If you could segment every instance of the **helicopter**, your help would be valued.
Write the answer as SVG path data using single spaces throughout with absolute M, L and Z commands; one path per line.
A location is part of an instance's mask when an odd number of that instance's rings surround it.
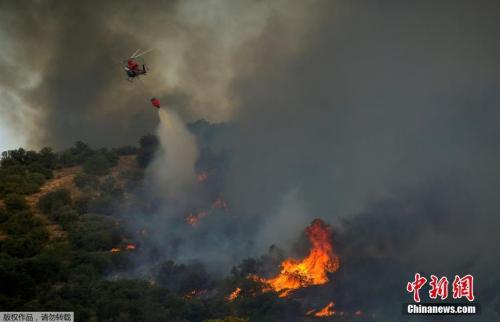
M 146 66 L 143 59 L 139 57 L 153 50 L 153 49 L 142 52 L 138 48 L 124 63 L 124 69 L 129 81 L 132 82 L 136 78 L 147 73 Z M 159 99 L 153 96 L 150 100 L 152 105 L 157 109 L 159 109 L 161 104 Z
M 143 59 L 139 58 L 154 49 L 152 49 L 142 52 L 139 51 L 142 49 L 138 48 L 127 60 L 124 61 L 124 69 L 126 74 L 129 81 L 133 81 L 136 77 L 147 74 L 146 66 Z

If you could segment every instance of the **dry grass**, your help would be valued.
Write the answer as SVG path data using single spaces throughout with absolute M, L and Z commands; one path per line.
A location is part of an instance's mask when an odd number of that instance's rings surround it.
M 37 207 L 38 202 L 42 196 L 50 192 L 61 189 L 66 189 L 70 191 L 72 198 L 76 197 L 80 193 L 78 188 L 74 185 L 74 177 L 78 174 L 82 172 L 82 168 L 80 166 L 76 166 L 53 171 L 54 177 L 47 181 L 40 189 L 40 191 L 34 194 L 27 196 L 26 200 L 34 216 L 43 222 L 49 234 L 49 240 L 63 239 L 66 237 L 66 233 L 59 225 L 54 223 L 45 215 L 40 212 Z
M 61 189 L 66 189 L 70 191 L 72 199 L 79 197 L 82 193 L 80 189 L 75 185 L 74 180 L 75 176 L 82 173 L 83 171 L 81 166 L 74 166 L 53 171 L 53 178 L 49 180 L 41 187 L 39 192 L 26 196 L 26 201 L 35 217 L 41 220 L 48 230 L 50 240 L 62 239 L 66 238 L 66 233 L 58 224 L 54 223 L 45 215 L 38 210 L 37 205 L 41 197 L 48 193 Z M 100 179 L 103 180 L 107 177 L 115 177 L 121 185 L 125 184 L 120 179 L 120 173 L 134 169 L 136 166 L 136 159 L 134 154 L 130 156 L 122 156 L 120 157 L 117 165 L 111 169 L 110 174 Z M 7 238 L 5 234 L 0 231 L 0 240 Z M 3 200 L 0 200 L 0 208 L 4 204 Z

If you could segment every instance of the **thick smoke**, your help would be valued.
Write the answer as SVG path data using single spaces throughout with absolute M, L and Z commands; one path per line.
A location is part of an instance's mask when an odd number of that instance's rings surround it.
M 500 50 L 493 31 L 498 24 L 495 16 L 499 9 L 496 3 L 479 2 L 473 5 L 462 2 L 436 5 L 423 1 L 410 6 L 391 3 L 362 5 L 355 2 L 332 3 L 320 29 L 306 43 L 308 49 L 284 64 L 278 51 L 280 31 L 270 26 L 264 36 L 247 47 L 245 52 L 250 58 L 261 57 L 260 64 L 251 75 L 244 75 L 233 84 L 242 106 L 237 116 L 239 133 L 233 137 L 236 154 L 228 191 L 242 208 L 247 208 L 257 200 L 263 209 L 269 208 L 293 186 L 301 184 L 307 201 L 314 205 L 316 214 L 334 213 L 341 215 L 360 210 L 366 200 L 401 186 L 420 184 L 439 177 L 463 178 L 464 184 L 475 182 L 482 184 L 494 183 L 489 179 L 500 152 L 494 138 L 498 133 L 499 110 L 496 89 L 500 79 L 493 71 L 499 68 L 497 57 Z
M 462 191 L 452 203 L 472 209 L 464 217 L 477 223 L 468 227 L 474 243 L 468 243 L 467 252 L 488 254 L 484 232 L 491 222 L 499 223 L 495 215 L 500 209 L 491 192 L 499 190 L 496 169 L 500 154 L 495 138 L 499 135 L 497 123 L 500 119 L 499 101 L 496 89 L 500 83 L 499 77 L 491 72 L 500 67 L 496 58 L 500 53 L 493 26 L 498 26 L 498 4 L 493 2 L 434 4 L 419 2 L 410 6 L 393 3 L 360 5 L 355 2 L 331 3 L 330 18 L 324 21 L 322 27 L 308 42 L 308 49 L 285 64 L 280 64 L 280 57 L 272 55 L 279 34 L 271 26 L 255 46 L 249 45 L 246 52 L 249 57 L 262 57 L 259 68 L 234 83 L 234 90 L 242 102 L 236 135 L 232 136 L 235 154 L 228 177 L 226 195 L 238 209 L 252 209 L 261 213 L 269 212 L 291 187 L 300 186 L 311 216 L 321 216 L 332 222 L 362 211 L 370 201 L 391 196 L 400 189 L 432 186 L 436 182 L 443 188 L 436 193 L 445 194 L 453 187 Z M 452 244 L 462 239 L 461 234 L 451 232 L 447 239 Z M 454 211 L 447 224 L 451 225 L 461 214 Z M 266 56 L 259 55 L 264 51 L 271 54 Z
M 262 254 L 266 253 L 270 245 L 277 245 L 290 253 L 291 248 L 305 228 L 310 224 L 311 217 L 304 204 L 303 197 L 299 188 L 295 188 L 287 193 L 277 208 L 266 215 L 257 231 L 255 238 L 256 248 L 255 253 Z M 287 229 L 280 229 L 285 224 Z
M 497 214 L 500 208 L 495 192 L 500 190 L 497 167 L 500 157 L 498 144 L 500 113 L 497 89 L 500 84 L 498 73 L 500 49 L 494 30 L 499 27 L 500 5 L 495 2 L 415 2 L 410 5 L 394 2 L 357 3 L 352 2 L 333 2 L 320 29 L 307 42 L 308 48 L 285 64 L 281 63 L 280 54 L 264 56 L 262 52 L 273 53 L 279 33 L 272 28 L 258 42 L 260 46 L 249 45 L 246 52 L 249 57 L 261 57 L 260 68 L 234 82 L 234 90 L 241 103 L 236 136 L 232 136 L 235 154 L 228 177 L 226 195 L 239 210 L 250 209 L 267 214 L 292 187 L 300 186 L 310 218 L 320 217 L 349 233 L 353 254 L 361 253 L 354 245 L 361 241 L 368 250 L 390 249 L 390 254 L 373 268 L 373 272 L 392 271 L 391 289 L 401 294 L 399 287 L 417 271 L 449 275 L 472 272 L 478 280 L 478 292 L 485 294 L 483 300 L 489 303 L 498 302 L 500 275 L 494 270 L 500 258 L 494 248 L 500 241 L 495 227 L 500 226 Z M 352 278 L 359 278 L 360 288 L 370 284 L 372 279 L 387 280 L 387 275 L 375 273 L 365 277 L 354 274 Z M 344 227 L 341 218 L 355 218 L 357 225 Z M 285 229 L 276 229 L 274 238 L 278 239 Z M 357 299 L 384 295 L 364 294 Z M 366 270 L 370 263 L 364 262 L 360 270 Z M 348 270 L 350 261 L 342 261 Z M 345 258 L 349 250 L 339 256 Z
M 48 145 L 59 148 L 83 140 L 94 146 L 130 144 L 143 134 L 154 131 L 157 116 L 150 111 L 149 98 L 154 95 L 178 111 L 187 121 L 203 118 L 215 121 L 228 120 L 235 112 L 236 100 L 228 93 L 232 78 L 253 67 L 256 62 L 240 58 L 239 50 L 244 43 L 261 35 L 269 20 L 282 21 L 287 27 L 286 32 L 290 39 L 289 47 L 296 45 L 308 18 L 313 18 L 311 5 L 299 4 L 290 8 L 287 1 L 225 1 L 210 2 L 149 0 L 147 4 L 129 0 L 122 1 L 112 0 L 97 4 L 86 1 L 63 2 L 50 0 L 27 2 L 8 0 L 0 3 L 0 39 L 2 43 L 0 66 L 3 72 L 0 82 L 1 95 L 10 97 L 1 103 L 0 124 L 10 124 L 9 120 L 14 119 L 16 126 L 8 126 L 11 141 L 0 147 L 13 146 L 17 141 L 13 137 L 21 137 L 33 147 Z M 144 57 L 150 72 L 141 82 L 127 83 L 121 63 L 139 47 L 155 49 Z

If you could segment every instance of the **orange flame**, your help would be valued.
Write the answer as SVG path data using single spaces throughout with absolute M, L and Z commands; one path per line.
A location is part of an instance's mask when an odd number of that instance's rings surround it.
M 208 212 L 204 211 L 200 211 L 200 212 L 196 214 L 191 213 L 190 212 L 186 218 L 186 221 L 189 225 L 194 226 L 198 223 L 200 219 L 208 215 Z
M 226 296 L 226 300 L 230 301 L 234 301 L 240 294 L 242 290 L 239 287 L 237 288 L 232 292 L 230 294 L 227 298 Z
M 312 247 L 307 257 L 301 260 L 293 259 L 287 259 L 281 263 L 281 270 L 278 276 L 268 279 L 263 278 L 253 275 L 249 278 L 267 285 L 264 291 L 269 291 L 273 290 L 279 293 L 279 297 L 286 297 L 294 290 L 314 285 L 319 285 L 327 283 L 329 281 L 327 273 L 332 273 L 338 270 L 339 266 L 339 258 L 334 254 L 331 239 L 331 234 L 330 227 L 320 219 L 315 219 L 305 231 L 309 238 Z
M 317 317 L 327 317 L 332 316 L 334 315 L 336 311 L 334 309 L 333 311 L 334 302 L 329 302 L 325 307 L 318 311 L 314 314 Z
M 109 251 L 112 253 L 117 253 L 121 251 L 120 248 L 113 248 Z
M 127 244 L 126 246 L 126 250 L 127 250 L 131 251 L 136 249 L 136 246 L 133 244 Z

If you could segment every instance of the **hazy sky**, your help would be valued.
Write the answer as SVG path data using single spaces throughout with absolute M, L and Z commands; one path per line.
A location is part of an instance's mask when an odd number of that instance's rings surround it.
M 147 6 L 137 1 L 104 1 L 98 5 L 85 1 L 39 1 L 23 2 L 6 0 L 0 4 L 0 66 L 4 73 L 0 81 L 1 112 L 0 120 L 1 130 L 0 150 L 14 147 L 20 144 L 36 147 L 47 145 L 62 147 L 71 144 L 76 140 L 83 140 L 94 145 L 111 145 L 133 143 L 144 133 L 154 132 L 158 117 L 150 107 L 149 98 L 158 96 L 164 104 L 179 111 L 187 121 L 204 118 L 214 121 L 231 120 L 237 108 L 237 99 L 232 95 L 230 88 L 234 79 L 254 68 L 258 61 L 246 59 L 241 51 L 246 44 L 261 37 L 270 23 L 282 24 L 290 52 L 308 28 L 320 3 L 296 3 L 292 5 L 287 1 L 149 1 Z M 155 50 L 144 57 L 150 73 L 139 82 L 127 83 L 121 63 L 138 48 Z

